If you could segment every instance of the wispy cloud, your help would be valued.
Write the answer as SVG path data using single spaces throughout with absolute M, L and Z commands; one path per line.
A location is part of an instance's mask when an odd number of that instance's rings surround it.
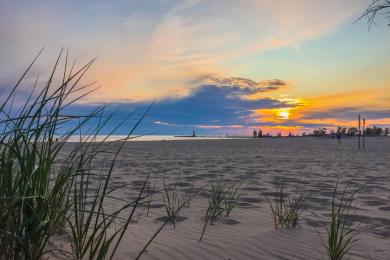
M 265 91 L 274 90 L 287 85 L 286 81 L 276 79 L 268 80 L 261 81 L 257 82 L 249 79 L 237 77 L 231 77 L 227 78 L 225 77 L 211 76 L 207 79 L 209 80 L 209 84 L 212 84 L 218 86 L 224 86 L 237 87 L 247 89 L 252 89 L 254 93 L 255 92 L 261 92 Z
M 282 47 L 295 47 L 303 42 L 323 36 L 338 29 L 341 25 L 364 7 L 365 0 L 327 1 L 271 1 L 267 0 L 227 1 L 186 0 L 179 2 L 175 0 L 159 1 L 99 1 L 90 2 L 70 1 L 10 1 L 3 3 L 0 13 L 0 43 L 2 47 L 0 51 L 0 80 L 14 77 L 15 71 L 20 71 L 43 45 L 47 46 L 47 57 L 50 57 L 63 46 L 70 48 L 74 55 L 84 60 L 98 55 L 99 59 L 90 76 L 94 80 L 98 80 L 103 87 L 90 99 L 103 101 L 134 100 L 148 100 L 173 96 L 179 97 L 187 95 L 192 87 L 187 83 L 203 75 L 236 75 L 240 68 L 236 63 L 243 62 L 254 54 Z M 41 74 L 48 69 L 44 66 L 39 70 Z M 42 13 L 46 14 L 44 21 L 40 18 Z M 45 58 L 43 64 L 50 60 Z
M 237 129 L 244 128 L 244 126 L 240 125 L 195 125 L 193 126 L 197 128 L 210 129 Z

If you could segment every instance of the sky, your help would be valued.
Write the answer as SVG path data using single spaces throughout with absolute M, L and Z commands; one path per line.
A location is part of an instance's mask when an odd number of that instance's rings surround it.
M 355 127 L 358 114 L 365 117 L 369 126 L 390 127 L 390 28 L 385 16 L 379 16 L 370 28 L 365 20 L 357 20 L 371 2 L 370 0 L 279 0 L 181 0 L 139 1 L 135 0 L 91 1 L 12 1 L 0 0 L 0 96 L 7 92 L 40 50 L 45 49 L 23 83 L 25 89 L 31 89 L 37 74 L 43 78 L 49 73 L 62 47 L 69 51 L 69 57 L 80 66 L 97 57 L 95 62 L 84 78 L 86 82 L 97 82 L 99 88 L 69 110 L 75 113 L 90 111 L 99 104 L 108 104 L 108 111 L 116 111 L 113 126 L 135 109 L 138 116 L 154 101 L 154 105 L 139 128 L 139 133 L 170 134 L 191 134 L 194 129 L 198 134 L 221 135 L 247 135 L 260 128 L 265 132 L 285 134 L 308 132 L 318 128 Z M 125 134 L 129 127 L 118 127 L 118 134 Z

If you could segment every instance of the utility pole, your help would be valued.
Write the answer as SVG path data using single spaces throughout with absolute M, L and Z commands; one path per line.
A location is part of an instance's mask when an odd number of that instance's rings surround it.
M 363 149 L 365 149 L 365 122 L 366 120 L 367 119 L 363 118 L 363 138 L 362 136 L 363 140 L 362 139 L 363 142 Z
M 361 117 L 359 113 L 358 118 L 358 149 L 360 149 L 360 145 L 361 131 Z

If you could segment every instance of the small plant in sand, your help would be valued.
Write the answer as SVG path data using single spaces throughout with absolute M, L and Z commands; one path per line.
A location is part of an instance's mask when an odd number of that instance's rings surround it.
M 326 228 L 327 238 L 326 242 L 322 241 L 325 247 L 330 260 L 342 260 L 352 247 L 353 243 L 357 241 L 356 237 L 359 232 L 351 227 L 346 225 L 346 219 L 350 210 L 356 194 L 361 188 L 358 189 L 347 197 L 345 189 L 341 195 L 341 197 L 337 202 L 337 194 L 339 178 L 336 183 L 335 188 L 333 194 L 330 219 L 330 224 Z
M 188 208 L 189 208 L 191 203 L 191 199 L 194 193 L 195 192 L 192 192 L 183 190 L 181 191 L 182 201 L 185 202 L 183 206 L 183 207 Z
M 177 181 L 172 185 L 167 185 L 164 179 L 163 180 L 164 191 L 163 194 L 163 199 L 166 212 L 168 221 L 174 225 L 174 228 L 181 211 L 181 209 L 186 206 L 189 202 L 190 199 L 187 196 L 185 192 L 183 192 L 179 186 L 181 186 L 181 181 L 180 176 Z
M 153 196 L 156 191 L 156 188 L 154 184 L 152 188 L 151 186 L 151 182 L 149 181 L 148 180 L 146 187 L 146 196 L 145 203 L 143 204 L 146 209 L 146 214 L 147 218 L 149 216 L 149 212 L 151 207 L 151 204 L 153 200 Z
M 169 214 L 177 217 L 184 206 L 189 205 L 190 201 L 199 193 L 197 192 L 191 193 L 193 194 L 186 193 L 187 196 L 182 201 L 181 199 L 180 204 L 176 204 L 177 206 L 175 209 L 175 211 L 171 211 Z M 137 256 L 136 259 L 138 260 L 143 254 L 152 242 L 164 228 L 168 223 L 172 223 L 172 221 L 168 216 L 164 222 L 156 231 L 143 248 Z M 166 186 L 164 182 L 165 192 L 166 192 L 168 188 L 167 185 Z M 175 186 L 177 183 L 176 181 Z
M 220 179 L 216 181 L 217 182 L 211 184 L 211 188 L 209 201 L 208 214 L 206 212 L 206 215 L 208 215 L 210 220 L 210 224 L 214 224 L 213 223 L 218 217 L 222 216 L 222 215 L 225 210 L 223 203 L 225 199 L 225 193 L 226 185 L 221 177 Z
M 209 223 L 212 225 L 217 218 L 221 217 L 224 212 L 228 217 L 230 213 L 238 204 L 238 199 L 240 195 L 238 191 L 239 191 L 240 184 L 234 183 L 228 184 L 224 181 L 222 177 L 211 184 L 210 194 L 210 198 L 208 199 L 209 205 L 207 209 L 206 213 L 204 217 L 204 223 L 202 233 L 199 241 L 201 241 L 205 232 L 206 228 Z
M 283 185 L 279 185 L 281 186 L 277 186 L 273 202 L 266 197 L 272 212 L 274 223 L 275 228 L 280 228 L 295 227 L 298 223 L 302 205 L 305 199 L 305 194 L 302 192 L 291 195 L 288 193 L 287 188 Z
M 232 183 L 228 184 L 225 191 L 224 204 L 224 208 L 226 217 L 229 217 L 230 213 L 234 208 L 238 206 L 240 195 L 239 191 L 241 184 L 242 183 Z

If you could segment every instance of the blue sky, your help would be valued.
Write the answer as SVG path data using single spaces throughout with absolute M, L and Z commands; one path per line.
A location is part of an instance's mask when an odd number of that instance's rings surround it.
M 0 90 L 5 93 L 41 48 L 46 49 L 22 85 L 28 92 L 37 74 L 43 79 L 50 70 L 60 49 L 69 49 L 72 61 L 75 57 L 80 65 L 97 56 L 96 62 L 86 76 L 85 82 L 97 82 L 101 87 L 76 106 L 73 112 L 83 111 L 102 103 L 119 108 L 119 119 L 134 108 L 144 109 L 155 99 L 155 105 L 140 130 L 165 134 L 187 134 L 194 129 L 203 134 L 250 134 L 254 128 L 264 128 L 266 132 L 301 132 L 320 127 L 354 126 L 357 114 L 365 115 L 371 125 L 390 126 L 390 92 L 390 31 L 386 17 L 380 15 L 370 31 L 365 20 L 356 21 L 371 1 L 367 0 L 313 0 L 291 1 L 250 0 L 234 1 L 177 0 L 141 1 L 130 0 L 112 1 L 20 1 L 0 0 Z

